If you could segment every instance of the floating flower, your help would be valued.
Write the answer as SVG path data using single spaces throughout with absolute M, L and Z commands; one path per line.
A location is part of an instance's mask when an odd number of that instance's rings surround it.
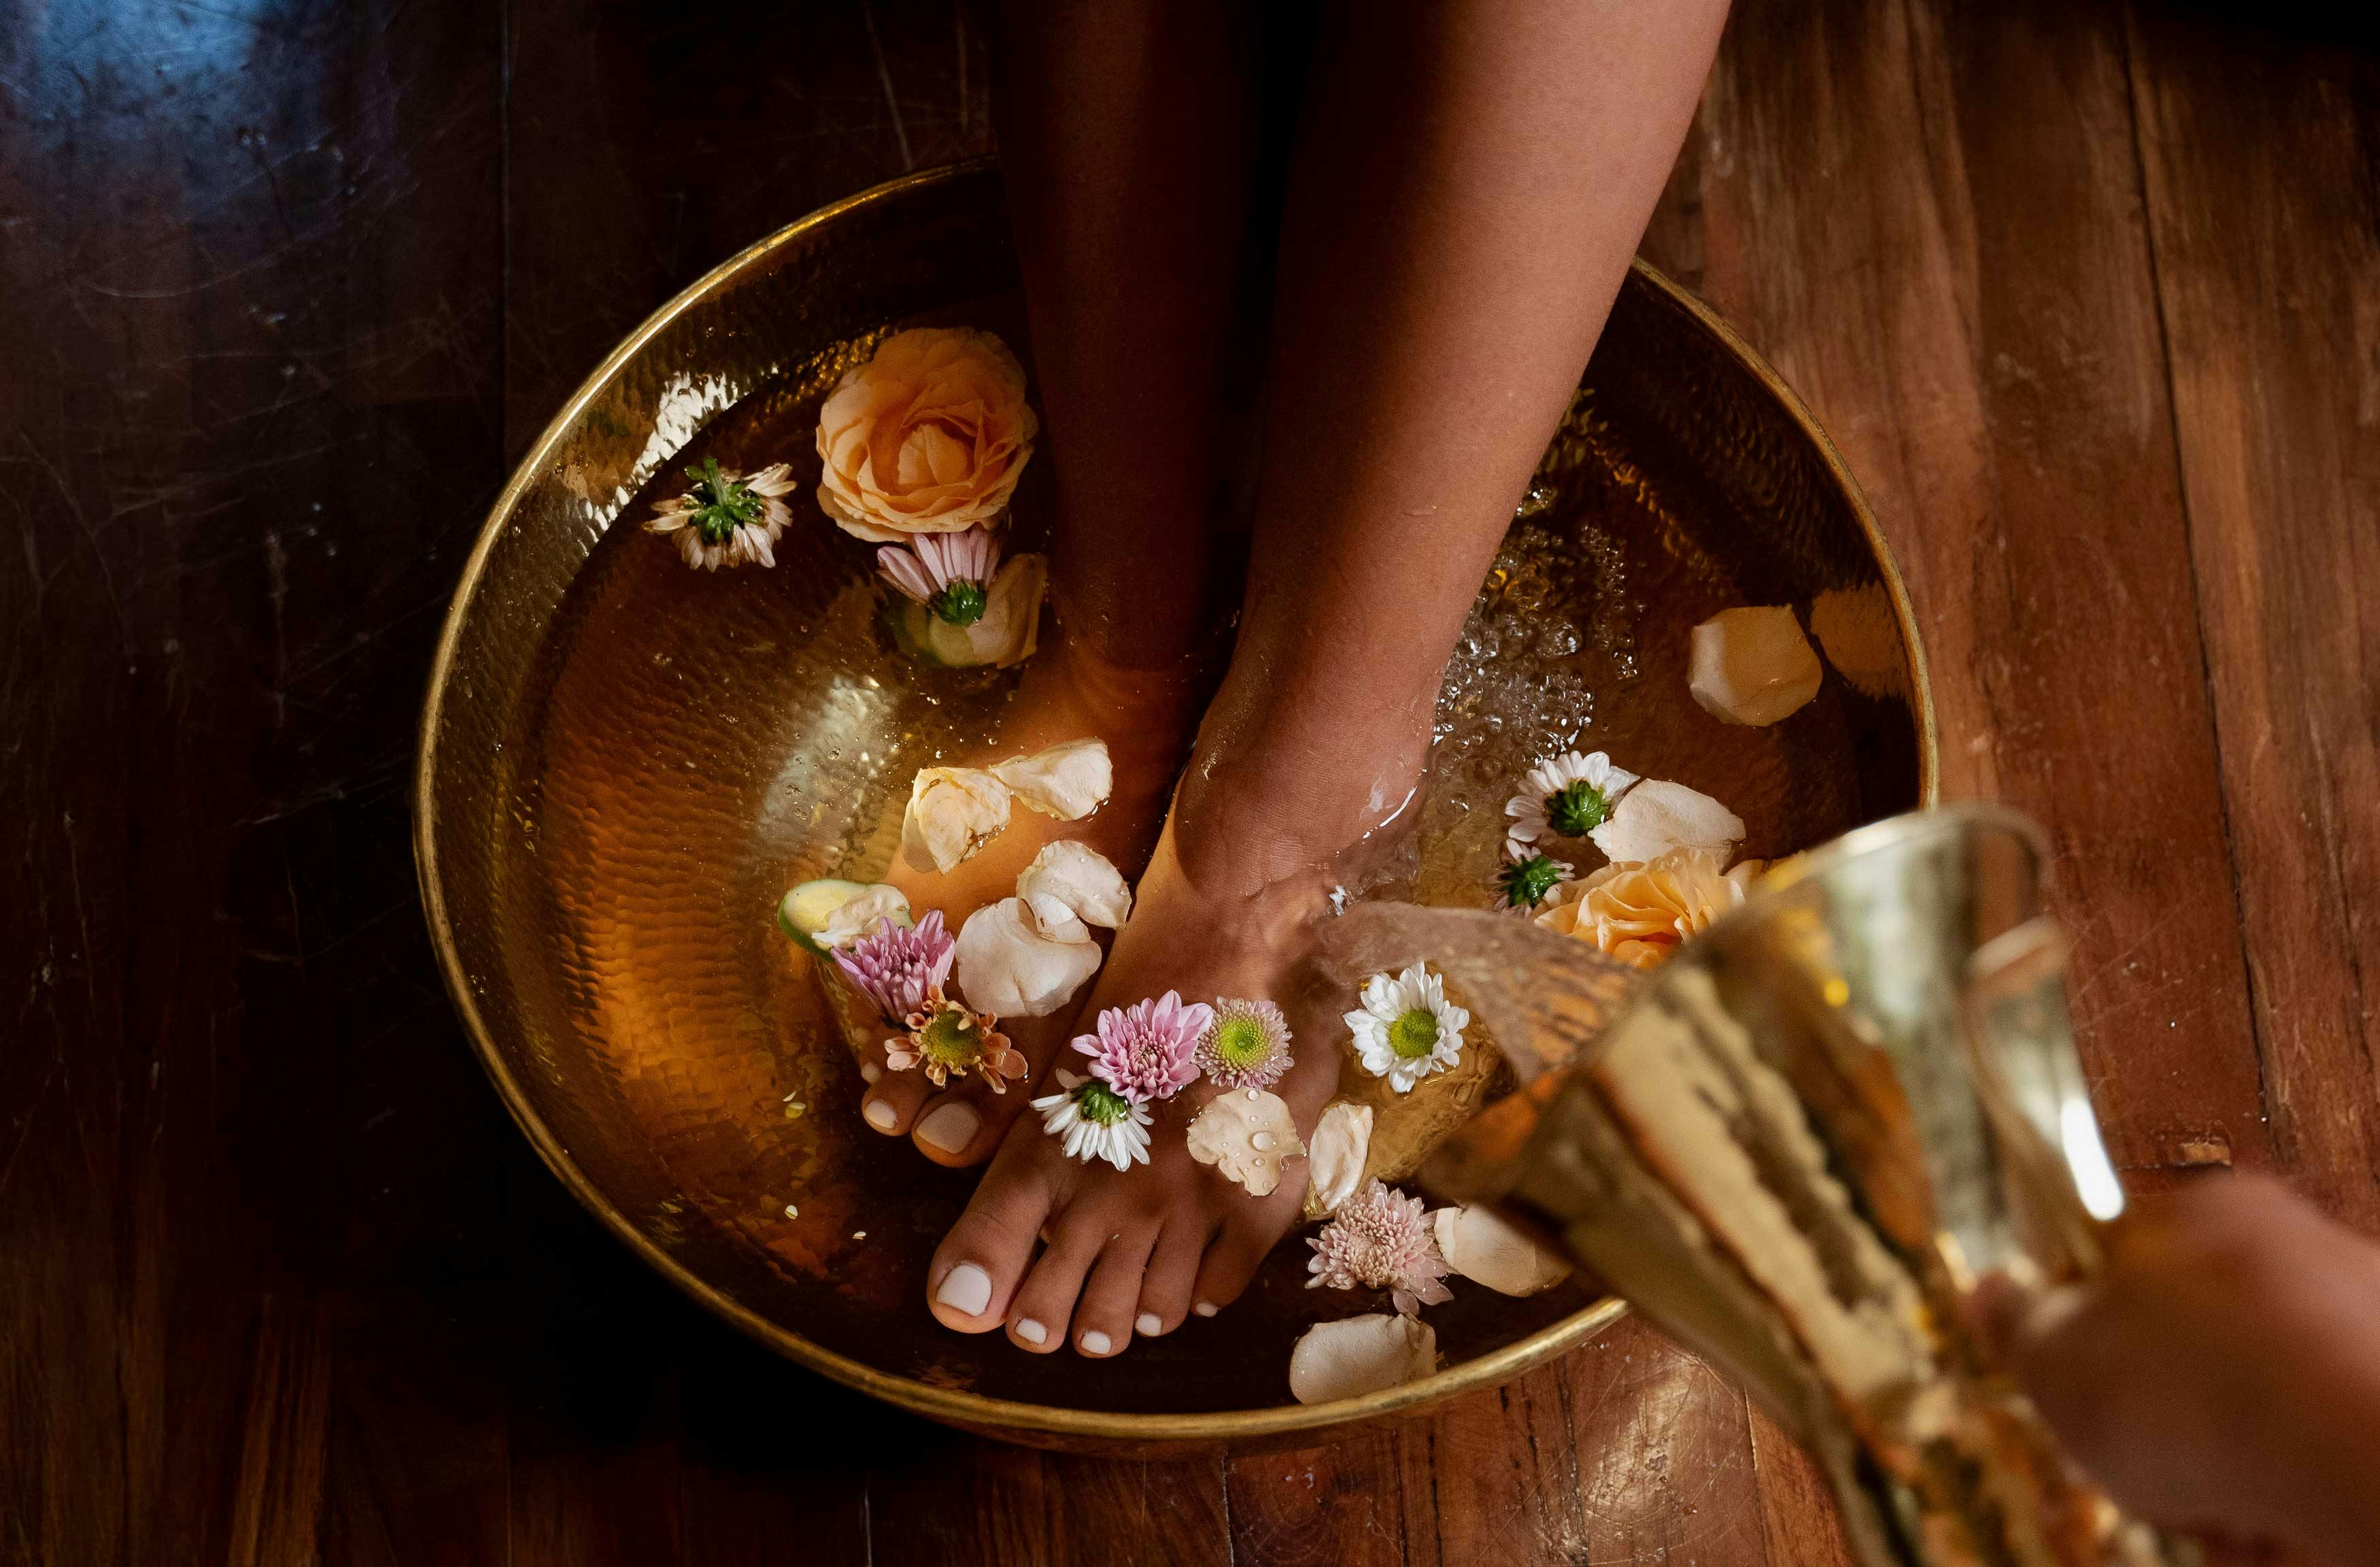
M 989 770 L 1011 788 L 1017 799 L 1038 812 L 1064 820 L 1077 820 L 1093 814 L 1108 798 L 1112 790 L 1113 766 L 1105 742 L 1095 736 L 1057 744 L 1033 755 L 1008 759 Z
M 1226 1088 L 1270 1088 L 1292 1065 L 1291 1032 L 1280 1009 L 1269 1000 L 1219 999 L 1213 1005 L 1212 1021 L 1197 1039 L 1197 1065 L 1210 1082 Z
M 823 471 L 818 497 L 822 509 L 844 530 L 872 542 L 892 542 L 910 535 L 958 532 L 993 520 L 1005 509 L 1031 454 L 1038 421 L 1026 400 L 1026 372 L 1005 344 L 991 333 L 965 328 L 918 328 L 897 333 L 881 341 L 869 361 L 846 372 L 822 406 L 816 443 Z
M 1821 685 L 1823 670 L 1790 605 L 1731 608 L 1696 626 L 1692 633 L 1690 690 L 1697 703 L 1713 715 L 1729 723 L 1757 726 L 1775 724 L 1813 699 Z
M 1508 838 L 1504 849 L 1504 861 L 1494 881 L 1499 893 L 1494 906 L 1500 910 L 1534 911 L 1551 894 L 1572 879 L 1572 867 L 1527 846 L 1517 845 Z
M 948 626 L 965 628 L 982 618 L 990 603 L 989 593 L 1000 560 L 1001 549 L 990 528 L 979 526 L 957 533 L 917 535 L 907 545 L 888 545 L 878 550 L 879 571 L 892 587 Z
M 1613 766 L 1603 751 L 1585 755 L 1572 751 L 1538 762 L 1524 777 L 1523 788 L 1507 802 L 1508 842 L 1521 854 L 1553 836 L 1583 838 L 1607 820 L 1620 798 L 1637 780 L 1637 776 Z
M 1309 1288 L 1350 1289 L 1363 1287 L 1390 1290 L 1398 1312 L 1411 1317 L 1422 1306 L 1451 1299 L 1451 1293 L 1441 1281 L 1450 1269 L 1438 1246 L 1421 1198 L 1408 1197 L 1375 1179 L 1357 1196 L 1342 1206 L 1318 1236 L 1310 1238 Z
M 741 475 L 722 471 L 715 457 L 706 457 L 701 465 L 688 469 L 688 490 L 661 504 L 644 526 L 650 533 L 674 535 L 680 553 L 688 566 L 709 570 L 751 564 L 773 567 L 772 545 L 790 520 L 790 509 L 780 497 L 793 490 L 788 465 L 780 462 L 752 473 Z
M 1366 1163 L 1374 1114 L 1372 1107 L 1342 1100 L 1327 1106 L 1317 1125 L 1308 1151 L 1309 1191 L 1305 1210 L 1309 1217 L 1325 1217 L 1336 1211 L 1355 1193 Z
M 1705 850 L 1724 864 L 1746 833 L 1743 821 L 1718 801 L 1682 784 L 1667 781 L 1646 781 L 1631 789 L 1609 820 L 1590 833 L 1594 843 L 1612 863 L 1642 863 L 1655 860 L 1675 849 L 1691 847 Z
M 953 966 L 954 945 L 939 911 L 930 911 L 914 927 L 902 927 L 887 916 L 879 915 L 872 930 L 832 953 L 835 964 L 851 983 L 875 1004 L 888 1025 L 899 1027 L 906 1017 L 928 1007 L 940 994 Z
M 990 772 L 969 768 L 931 767 L 921 769 L 913 780 L 912 793 L 905 811 L 902 832 L 904 859 L 915 870 L 950 872 L 1009 825 L 1011 791 Z
M 1081 1077 L 1062 1069 L 1057 1073 L 1061 1091 L 1031 1100 L 1031 1107 L 1042 1114 L 1045 1132 L 1062 1138 L 1065 1155 L 1087 1161 L 1102 1158 L 1122 1172 L 1134 1162 L 1148 1163 L 1150 1112 L 1145 1106 L 1129 1100 L 1097 1079 Z
M 928 606 L 905 595 L 894 604 L 891 626 L 904 650 L 925 662 L 949 668 L 1011 667 L 1030 657 L 1038 649 L 1038 631 L 1047 584 L 1046 560 L 1038 553 L 1015 555 L 1002 565 L 985 589 L 983 608 L 978 617 L 964 624 L 950 623 Z
M 1705 850 L 1686 847 L 1647 863 L 1608 866 L 1576 885 L 1574 896 L 1537 916 L 1538 925 L 1593 943 L 1602 952 L 1639 968 L 1652 969 L 1667 960 L 1680 943 L 1744 900 L 1743 882 L 1720 872 L 1718 861 Z
M 1353 1034 L 1361 1063 L 1374 1075 L 1387 1077 L 1397 1093 L 1408 1092 L 1422 1078 L 1452 1067 L 1460 1060 L 1463 1029 L 1471 1019 L 1466 1010 L 1445 1000 L 1442 978 L 1418 963 L 1392 978 L 1385 973 L 1371 976 L 1361 993 L 1362 1008 L 1342 1014 Z
M 1099 1015 L 1095 1033 L 1075 1038 L 1073 1048 L 1091 1059 L 1093 1075 L 1136 1105 L 1166 1099 L 1196 1079 L 1196 1041 L 1212 1021 L 1212 1009 L 1201 1002 L 1184 1003 L 1176 991 L 1169 990 L 1160 997 L 1143 1001 L 1127 1009 L 1103 1009 Z
M 1029 1068 L 1024 1057 L 996 1027 L 997 1018 L 936 992 L 929 996 L 924 1006 L 907 1014 L 905 1037 L 887 1041 L 887 1065 L 896 1072 L 918 1066 L 937 1087 L 944 1086 L 949 1079 L 978 1073 L 995 1093 L 1004 1093 L 1008 1081 L 1025 1077 Z
M 1266 1197 L 1278 1188 L 1282 1162 L 1305 1152 L 1287 1103 L 1273 1093 L 1253 1087 L 1232 1089 L 1214 1098 L 1191 1122 L 1185 1132 L 1185 1146 L 1193 1160 L 1214 1167 L 1253 1197 Z

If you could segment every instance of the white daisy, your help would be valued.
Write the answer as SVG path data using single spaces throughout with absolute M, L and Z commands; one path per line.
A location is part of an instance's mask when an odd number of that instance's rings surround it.
M 1507 802 L 1508 843 L 1516 856 L 1524 856 L 1534 845 L 1550 846 L 1555 838 L 1583 838 L 1608 819 L 1620 797 L 1637 781 L 1637 776 L 1614 766 L 1603 751 L 1584 755 L 1573 751 L 1538 762 L 1524 777 L 1522 789 Z
M 781 497 L 794 488 L 788 466 L 783 462 L 743 476 L 721 471 L 715 457 L 707 457 L 700 466 L 687 469 L 688 490 L 661 504 L 644 525 L 648 531 L 674 538 L 687 565 L 709 570 L 751 564 L 773 567 L 772 545 L 790 520 L 790 510 Z
M 1057 1074 L 1062 1091 L 1032 1100 L 1031 1107 L 1042 1113 L 1045 1132 L 1063 1139 L 1065 1154 L 1087 1162 L 1103 1158 L 1119 1172 L 1127 1171 L 1133 1162 L 1148 1163 L 1150 1112 L 1146 1106 L 1131 1102 L 1101 1082 L 1062 1070 Z
M 1507 841 L 1502 863 L 1493 881 L 1498 893 L 1494 907 L 1500 911 L 1535 912 L 1574 879 L 1573 866 L 1524 845 Z
M 1461 1059 L 1463 1029 L 1471 1020 L 1468 1011 L 1445 1000 L 1442 978 L 1418 963 L 1392 978 L 1386 973 L 1371 976 L 1361 991 L 1362 1008 L 1342 1014 L 1353 1034 L 1363 1067 L 1375 1075 L 1388 1078 L 1396 1093 L 1405 1093 L 1427 1075 L 1453 1067 Z

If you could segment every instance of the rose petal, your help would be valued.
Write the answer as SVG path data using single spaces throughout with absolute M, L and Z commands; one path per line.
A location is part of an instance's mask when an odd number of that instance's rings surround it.
M 820 945 L 831 949 L 848 946 L 868 933 L 877 920 L 890 917 L 900 923 L 911 913 L 908 898 L 899 888 L 879 882 L 843 903 L 828 917 L 817 939 Z
M 1317 1126 L 1309 1149 L 1309 1195 L 1305 1211 L 1318 1217 L 1333 1213 L 1355 1193 L 1365 1171 L 1374 1116 L 1373 1108 L 1342 1100 L 1327 1106 Z
M 1045 934 L 1075 941 L 1088 938 L 1064 934 L 1069 929 L 1080 931 L 1085 922 L 1111 929 L 1121 929 L 1131 911 L 1132 893 L 1119 871 L 1106 857 L 1081 842 L 1063 840 L 1046 844 L 1018 879 L 1015 891 Z
M 1435 1330 L 1413 1317 L 1372 1314 L 1316 1325 L 1300 1337 L 1293 1351 L 1289 1375 L 1293 1395 L 1302 1403 L 1317 1403 L 1354 1397 L 1416 1380 L 1433 1374 L 1437 1360 Z
M 1098 969 L 1103 956 L 1095 942 L 1058 941 L 1045 934 L 1031 922 L 1021 900 L 1012 897 L 976 910 L 961 929 L 955 941 L 955 976 L 957 987 L 971 1007 L 1003 1017 L 1040 1017 L 1057 1012 Z
M 1268 1091 L 1250 1088 L 1226 1091 L 1212 1100 L 1193 1119 L 1185 1132 L 1185 1148 L 1197 1162 L 1214 1166 L 1227 1178 L 1242 1185 L 1251 1197 L 1264 1197 L 1278 1188 L 1283 1160 L 1305 1153 L 1286 1101 Z
M 1821 685 L 1822 667 L 1789 605 L 1731 608 L 1696 626 L 1693 630 L 1690 683 L 1693 697 L 1706 711 L 1729 723 L 1762 726 L 1775 724 L 1813 699 Z
M 1552 1287 L 1569 1276 L 1572 1263 L 1566 1257 L 1541 1245 L 1483 1205 L 1440 1208 L 1432 1216 L 1434 1238 L 1445 1261 L 1456 1273 L 1506 1295 L 1528 1296 Z
M 1683 846 L 1706 850 L 1724 865 L 1746 832 L 1742 820 L 1713 798 L 1675 782 L 1650 780 L 1638 783 L 1621 798 L 1610 818 L 1589 833 L 1596 845 L 1615 864 L 1647 862 Z
M 1087 817 L 1107 800 L 1112 789 L 1112 763 L 1103 740 L 1093 737 L 1061 743 L 1028 757 L 1014 757 L 996 764 L 990 770 L 1029 808 L 1066 821 Z
M 925 768 L 917 774 L 903 822 L 903 858 L 915 869 L 948 872 L 979 850 L 988 840 L 1006 828 L 1010 815 L 1009 791 L 995 776 L 979 769 Z

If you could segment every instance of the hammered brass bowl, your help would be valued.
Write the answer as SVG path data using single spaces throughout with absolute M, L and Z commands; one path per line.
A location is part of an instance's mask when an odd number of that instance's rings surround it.
M 1338 1404 L 1287 1403 L 1287 1353 L 1306 1324 L 1351 1307 L 1304 1288 L 1303 1245 L 1285 1242 L 1242 1303 L 1096 1367 L 939 1328 L 923 1306 L 925 1264 L 973 1184 L 859 1124 L 860 1082 L 813 966 L 772 929 L 780 891 L 815 875 L 871 876 L 889 863 L 909 774 L 939 747 L 984 734 L 1014 681 L 998 674 L 923 669 L 893 650 L 863 547 L 814 513 L 811 432 L 822 391 L 892 326 L 962 322 L 996 329 L 1029 358 L 997 168 L 982 163 L 916 175 L 812 214 L 727 261 L 646 321 L 582 384 L 522 462 L 485 524 L 448 614 L 429 686 L 415 787 L 418 873 L 453 999 L 508 1108 L 561 1180 L 627 1244 L 692 1295 L 768 1344 L 824 1374 L 936 1420 L 1026 1443 L 1150 1454 L 1217 1444 L 1299 1443 L 1502 1381 L 1600 1330 L 1622 1307 L 1577 1282 L 1524 1301 L 1469 1287 L 1432 1312 L 1444 1368 L 1427 1381 Z M 1485 901 L 1480 884 L 1499 824 L 1473 810 L 1523 752 L 1581 742 L 1719 795 L 1751 824 L 1747 854 L 1781 854 L 1930 798 L 1934 747 L 1922 660 L 1900 581 L 1854 486 L 1824 437 L 1777 376 L 1704 308 L 1638 265 L 1475 615 L 1444 702 L 1425 834 L 1451 901 Z M 1719 607 L 1791 601 L 1813 623 L 1832 664 L 1820 698 L 1773 730 L 1730 729 L 1691 705 L 1684 673 L 1689 627 Z M 735 468 L 793 462 L 797 512 L 771 571 L 694 572 L 635 523 L 706 453 Z M 1018 492 L 1019 540 L 1047 529 L 1048 457 Z

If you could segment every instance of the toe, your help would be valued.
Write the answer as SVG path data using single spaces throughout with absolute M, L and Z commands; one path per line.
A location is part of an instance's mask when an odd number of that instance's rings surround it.
M 1031 1068 L 1025 1079 L 1005 1082 L 998 1092 L 978 1075 L 970 1077 L 923 1101 L 914 1119 L 913 1140 L 925 1158 L 948 1167 L 962 1168 L 981 1163 L 1000 1148 L 1003 1136 L 1032 1097 L 1052 1054 L 1067 1036 L 1066 1026 L 1053 1019 L 1036 1019 L 1004 1026 Z
M 1278 1229 L 1257 1221 L 1259 1216 L 1252 1213 L 1228 1219 L 1202 1258 L 1192 1291 L 1194 1313 L 1208 1317 L 1241 1295 L 1280 1234 Z
M 1202 1217 L 1175 1216 L 1164 1228 L 1141 1282 L 1135 1330 L 1144 1338 L 1173 1331 L 1190 1312 L 1194 1283 L 1216 1227 Z
M 1014 1294 L 1007 1314 L 1011 1339 L 1027 1350 L 1047 1354 L 1062 1346 L 1086 1276 L 1119 1227 L 1076 1205 L 1051 1223 L 1049 1243 Z
M 929 1269 L 927 1292 L 930 1310 L 943 1325 L 964 1332 L 984 1332 L 1001 1326 L 1007 1318 L 1010 1302 L 1032 1256 L 1037 1236 L 1056 1197 L 1050 1165 L 1035 1157 L 1036 1148 L 1016 1143 L 989 1169 L 964 1214 L 944 1238 Z
M 871 1129 L 886 1136 L 905 1136 L 916 1121 L 919 1108 L 932 1092 L 932 1086 L 919 1071 L 883 1072 L 862 1097 L 861 1107 L 862 1118 Z
M 1154 1220 L 1130 1224 L 1108 1242 L 1092 1269 L 1074 1316 L 1073 1335 L 1077 1351 L 1096 1359 L 1123 1352 L 1132 1341 L 1143 1279 L 1160 1231 Z

